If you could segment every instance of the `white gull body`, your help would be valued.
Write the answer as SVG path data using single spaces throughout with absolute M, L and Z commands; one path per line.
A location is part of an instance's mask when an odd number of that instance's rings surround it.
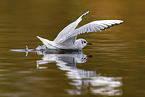
M 123 23 L 123 21 L 121 20 L 100 20 L 91 22 L 82 26 L 78 28 L 76 28 L 77 26 L 81 21 L 83 16 L 87 15 L 90 12 L 88 11 L 82 15 L 75 21 L 70 24 L 63 29 L 54 40 L 55 41 L 51 41 L 38 36 L 37 37 L 42 41 L 44 45 L 43 44 L 42 49 L 43 47 L 47 47 L 49 49 L 61 49 L 82 50 L 82 48 L 83 48 L 89 43 L 84 39 L 78 39 L 76 40 L 78 34 L 81 34 L 87 32 L 95 32 L 103 30 L 115 25 L 117 25 Z M 41 48 L 40 46 L 39 49 Z

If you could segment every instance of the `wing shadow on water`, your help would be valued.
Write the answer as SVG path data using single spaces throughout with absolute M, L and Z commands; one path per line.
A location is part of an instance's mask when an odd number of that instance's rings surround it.
M 97 95 L 110 96 L 122 95 L 122 89 L 121 91 L 122 82 L 122 78 L 120 77 L 111 77 L 101 76 L 101 74 L 97 74 L 96 71 L 89 71 L 77 68 L 76 64 L 79 63 L 85 63 L 87 60 L 87 55 L 83 54 L 83 52 L 81 51 L 69 52 L 57 51 L 51 52 L 53 51 L 43 51 L 45 52 L 38 51 L 37 54 L 39 55 L 43 55 L 43 56 L 42 60 L 37 60 L 37 69 L 46 69 L 48 68 L 43 66 L 50 63 L 56 63 L 57 67 L 58 65 L 60 70 L 66 71 L 66 76 L 73 81 L 68 84 L 75 86 L 75 89 L 68 89 L 66 90 L 69 94 L 74 95 L 82 95 L 88 93 L 92 93 Z

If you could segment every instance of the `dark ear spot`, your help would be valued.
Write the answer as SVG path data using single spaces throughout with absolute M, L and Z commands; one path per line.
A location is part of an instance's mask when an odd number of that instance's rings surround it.
M 83 45 L 83 41 L 81 41 L 82 43 Z

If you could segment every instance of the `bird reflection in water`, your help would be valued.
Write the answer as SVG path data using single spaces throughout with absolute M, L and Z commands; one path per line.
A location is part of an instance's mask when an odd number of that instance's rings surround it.
M 87 60 L 87 55 L 83 54 L 83 52 L 81 51 L 73 51 L 75 52 L 65 51 L 66 52 L 62 51 L 38 51 L 37 54 L 39 55 L 43 55 L 43 56 L 42 60 L 38 60 L 37 63 L 37 68 L 40 69 L 48 69 L 42 65 L 49 63 L 51 63 L 55 62 L 59 67 L 59 69 L 66 71 L 66 76 L 73 81 L 68 84 L 75 86 L 77 88 L 73 89 L 68 89 L 66 90 L 69 94 L 74 95 L 82 95 L 90 92 L 97 95 L 109 96 L 113 96 L 122 95 L 122 89 L 121 91 L 122 82 L 122 78 L 120 77 L 110 77 L 102 76 L 101 74 L 97 74 L 96 71 L 89 71 L 77 68 L 76 64 L 79 63 L 85 63 Z

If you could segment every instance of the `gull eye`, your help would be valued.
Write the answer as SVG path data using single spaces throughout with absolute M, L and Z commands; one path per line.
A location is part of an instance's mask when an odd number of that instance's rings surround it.
M 83 42 L 86 43 L 86 41 Z

